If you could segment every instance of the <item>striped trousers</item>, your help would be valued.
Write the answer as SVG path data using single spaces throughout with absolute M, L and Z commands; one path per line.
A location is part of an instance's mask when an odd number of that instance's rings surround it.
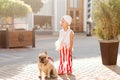
M 64 46 L 63 46 L 61 50 L 60 51 L 60 62 L 59 66 L 58 71 L 59 74 L 72 73 L 72 52 L 70 52 L 68 48 Z

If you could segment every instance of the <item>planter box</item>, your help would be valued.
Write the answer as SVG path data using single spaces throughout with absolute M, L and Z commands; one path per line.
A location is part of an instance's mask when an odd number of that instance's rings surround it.
M 8 30 L 4 31 L 0 31 L 0 44 L 1 46 L 0 47 L 4 48 L 17 47 L 21 47 L 30 46 L 35 47 L 35 37 L 34 30 L 28 31 L 30 30 L 17 30 L 11 31 Z
M 102 63 L 105 65 L 116 65 L 117 61 L 118 51 L 119 42 L 117 41 L 109 41 L 105 42 L 107 41 L 103 42 L 104 41 L 100 42 L 101 55 L 102 59 Z

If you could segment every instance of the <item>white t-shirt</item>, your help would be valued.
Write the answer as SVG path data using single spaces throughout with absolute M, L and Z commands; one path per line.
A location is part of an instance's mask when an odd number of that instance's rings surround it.
M 60 31 L 58 40 L 68 47 L 69 49 L 70 43 L 70 34 L 72 31 L 73 35 L 75 33 L 70 29 L 69 29 L 66 31 L 63 30 L 65 29 L 61 29 Z

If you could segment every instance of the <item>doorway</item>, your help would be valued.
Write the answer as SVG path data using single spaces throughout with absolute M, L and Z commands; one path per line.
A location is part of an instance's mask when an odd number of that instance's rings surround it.
M 75 32 L 83 32 L 83 19 L 84 5 L 84 0 L 67 0 L 67 14 L 71 16 L 73 20 L 72 19 L 71 29 Z

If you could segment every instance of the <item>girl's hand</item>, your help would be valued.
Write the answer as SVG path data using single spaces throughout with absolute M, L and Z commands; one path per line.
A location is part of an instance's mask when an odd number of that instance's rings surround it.
M 69 51 L 72 52 L 72 47 L 71 48 L 70 46 Z

